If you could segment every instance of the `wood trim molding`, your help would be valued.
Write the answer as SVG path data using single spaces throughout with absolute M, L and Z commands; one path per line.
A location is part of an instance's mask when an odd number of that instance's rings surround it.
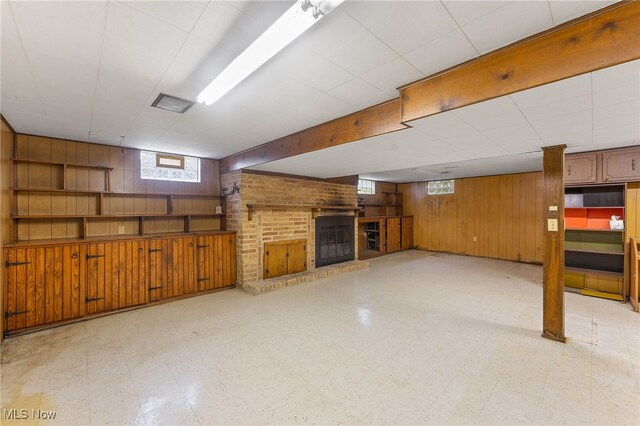
M 543 198 L 543 328 L 542 337 L 562 342 L 566 342 L 564 320 L 565 316 L 564 309 L 564 268 L 565 262 L 564 241 L 564 176 L 565 152 L 566 144 L 548 147 L 543 147 L 543 183 L 544 187 Z M 556 227 L 555 231 L 550 230 L 551 221 L 555 221 Z
M 272 161 L 347 143 L 404 129 L 408 127 L 400 123 L 400 99 L 394 99 L 301 131 L 233 155 L 220 159 L 220 172 L 224 173 Z
M 17 133 L 15 130 L 2 114 L 0 114 L 0 119 L 9 129 L 14 135 L 14 139 L 15 139 L 15 135 L 17 135 Z
M 426 78 L 400 88 L 401 108 L 401 122 L 405 123 L 410 121 L 539 86 L 640 58 L 640 1 L 634 0 L 617 3 L 580 18 L 538 34 Z

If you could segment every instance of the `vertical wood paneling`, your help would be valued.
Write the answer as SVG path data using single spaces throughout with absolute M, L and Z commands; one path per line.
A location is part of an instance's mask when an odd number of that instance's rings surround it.
M 397 185 L 403 195 L 406 214 L 414 216 L 414 244 L 421 249 L 439 251 L 535 263 L 542 262 L 542 173 L 526 173 L 521 174 L 457 179 L 455 185 L 455 193 L 450 195 L 427 196 L 424 182 Z

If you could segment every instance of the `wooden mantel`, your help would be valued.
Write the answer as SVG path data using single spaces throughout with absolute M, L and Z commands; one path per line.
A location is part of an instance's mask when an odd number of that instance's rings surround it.
M 246 204 L 248 211 L 248 220 L 251 221 L 253 217 L 253 211 L 260 209 L 309 209 L 312 211 L 314 220 L 319 211 L 353 211 L 356 217 L 360 207 L 354 206 L 323 205 L 292 204 L 270 204 L 266 203 L 264 204 Z

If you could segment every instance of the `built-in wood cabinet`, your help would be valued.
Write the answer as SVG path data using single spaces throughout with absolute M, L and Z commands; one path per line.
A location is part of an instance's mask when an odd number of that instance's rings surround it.
M 307 240 L 293 240 L 265 243 L 264 248 L 263 276 L 265 279 L 305 271 L 307 268 L 307 262 L 306 264 L 307 254 L 306 250 Z
M 392 216 L 390 217 L 362 217 L 358 218 L 358 232 L 359 236 L 358 259 L 365 259 L 381 255 L 411 248 L 413 247 L 413 218 L 410 216 Z
M 236 251 L 235 232 L 215 231 L 208 234 L 93 241 L 79 241 L 71 243 L 57 243 L 53 242 L 11 244 L 3 249 L 4 316 L 5 330 L 10 333 L 15 331 L 79 318 L 213 289 L 233 285 L 236 281 Z M 209 245 L 202 258 L 197 245 Z M 198 280 L 208 274 L 208 282 Z
M 627 182 L 640 180 L 640 147 L 629 148 L 602 152 L 602 174 L 604 182 Z
M 590 153 L 570 155 L 566 156 L 565 163 L 565 180 L 566 184 L 579 183 L 595 183 L 597 180 L 597 158 L 596 153 Z
M 635 147 L 575 154 L 570 154 L 565 157 L 565 182 L 567 185 L 608 183 L 640 181 L 640 146 Z

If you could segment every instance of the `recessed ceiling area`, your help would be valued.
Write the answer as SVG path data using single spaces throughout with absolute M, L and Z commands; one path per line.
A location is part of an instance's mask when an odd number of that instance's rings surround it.
M 568 153 L 620 147 L 640 144 L 640 60 L 616 66 L 410 122 L 411 128 L 322 150 L 267 163 L 252 168 L 258 170 L 307 175 L 324 178 L 356 174 L 364 175 L 372 179 L 397 182 L 426 180 L 438 178 L 438 172 L 451 171 L 442 176 L 453 177 L 475 176 L 541 170 L 541 147 L 566 144 Z M 465 167 L 446 169 L 461 164 Z M 435 172 L 430 177 L 424 170 Z
M 160 92 L 191 100 L 228 64 L 280 16 L 293 3 L 288 1 L 130 1 L 96 1 L 81 2 L 9 1 L 1 2 L 2 84 L 1 112 L 18 132 L 209 157 L 218 159 L 398 96 L 397 87 L 613 3 L 609 1 L 347 1 L 213 106 L 196 105 L 182 116 L 150 107 Z

